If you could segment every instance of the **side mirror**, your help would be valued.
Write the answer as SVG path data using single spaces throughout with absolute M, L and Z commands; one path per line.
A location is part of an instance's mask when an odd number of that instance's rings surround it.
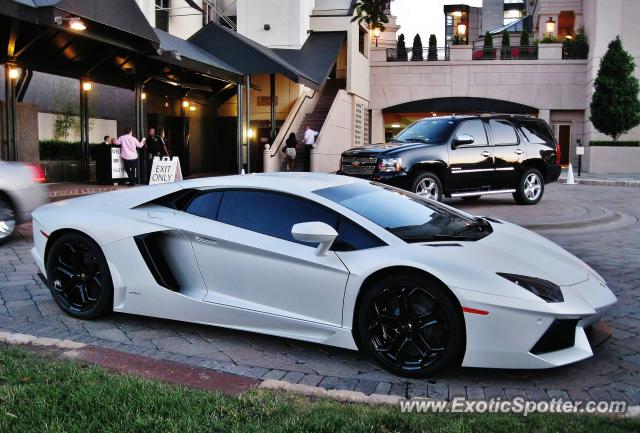
M 303 242 L 317 243 L 319 244 L 316 250 L 316 255 L 323 256 L 327 255 L 338 234 L 334 228 L 325 223 L 316 221 L 296 224 L 292 227 L 291 233 L 294 239 Z
M 456 136 L 453 142 L 453 145 L 456 146 L 473 144 L 475 139 L 471 136 L 466 134 L 462 134 L 457 136 Z

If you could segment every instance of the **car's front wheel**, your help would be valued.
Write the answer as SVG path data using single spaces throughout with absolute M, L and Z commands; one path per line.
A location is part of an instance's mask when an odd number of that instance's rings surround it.
M 436 174 L 428 171 L 423 171 L 418 173 L 412 178 L 411 187 L 412 192 L 422 197 L 437 201 L 441 201 L 443 193 L 443 188 L 442 183 Z
M 57 304 L 68 314 L 79 319 L 95 319 L 112 310 L 113 296 L 113 285 L 108 266 L 105 258 L 99 246 L 90 238 L 79 233 L 69 233 L 63 235 L 54 241 L 47 257 L 46 268 L 49 286 L 52 295 Z
M 380 363 L 382 367 L 395 374 L 413 377 L 422 377 L 430 375 L 445 367 L 457 365 L 464 350 L 465 334 L 463 320 L 458 307 L 445 292 L 445 289 L 435 282 L 415 275 L 408 274 L 384 278 L 373 285 L 364 296 L 359 306 L 357 326 L 361 347 L 369 352 Z
M 516 191 L 513 196 L 517 203 L 525 205 L 535 205 L 540 201 L 544 193 L 544 180 L 540 171 L 534 168 L 529 168 L 523 172 L 519 179 L 516 187 Z
M 16 227 L 16 213 L 14 208 L 12 204 L 5 195 L 0 195 L 0 242 L 2 242 L 9 238 L 14 232 Z

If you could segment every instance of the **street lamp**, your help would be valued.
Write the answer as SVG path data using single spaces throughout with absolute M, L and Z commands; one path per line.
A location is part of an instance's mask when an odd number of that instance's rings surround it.
M 547 21 L 546 22 L 546 30 L 547 34 L 551 37 L 555 32 L 555 26 L 556 24 L 553 18 L 554 17 L 549 17 Z
M 83 91 L 87 92 L 92 90 L 92 83 L 89 81 L 85 81 L 82 83 L 82 87 Z
M 381 35 L 381 31 L 380 28 L 377 27 L 373 29 L 373 34 L 375 41 L 375 47 L 378 47 L 378 39 L 379 39 Z

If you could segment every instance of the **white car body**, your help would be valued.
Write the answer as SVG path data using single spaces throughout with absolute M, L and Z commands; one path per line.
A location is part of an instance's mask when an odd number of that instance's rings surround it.
M 87 234 L 101 247 L 107 260 L 114 286 L 113 311 L 224 327 L 296 339 L 357 350 L 352 330 L 357 298 L 365 279 L 378 271 L 393 267 L 413 268 L 430 274 L 441 281 L 453 292 L 464 312 L 467 342 L 462 366 L 505 368 L 549 368 L 578 361 L 593 355 L 584 329 L 596 321 L 617 301 L 602 278 L 587 265 L 552 242 L 518 226 L 502 221 L 492 222 L 493 234 L 474 242 L 437 242 L 409 244 L 362 216 L 312 192 L 320 189 L 366 181 L 334 175 L 279 173 L 201 179 L 95 195 L 46 205 L 33 212 L 34 247 L 32 253 L 38 268 L 46 277 L 45 254 L 48 239 L 61 230 L 75 230 Z M 155 199 L 189 188 L 246 188 L 276 191 L 305 198 L 331 208 L 375 235 L 388 245 L 376 248 L 316 255 L 316 248 L 287 241 L 178 211 L 151 202 Z M 164 258 L 181 285 L 178 293 L 158 284 L 135 241 L 135 235 L 165 231 Z M 577 319 L 574 346 L 542 354 L 534 354 L 529 351 L 556 319 Z M 527 275 L 551 281 L 561 287 L 565 302 L 549 303 L 500 276 L 496 272 Z
M 46 188 L 41 182 L 45 179 L 38 179 L 38 181 L 34 181 L 34 175 L 38 175 L 33 171 L 37 166 L 20 163 L 13 163 L 0 161 L 0 192 L 4 194 L 9 198 L 14 209 L 16 222 L 19 224 L 29 220 L 32 211 L 45 203 L 47 199 Z

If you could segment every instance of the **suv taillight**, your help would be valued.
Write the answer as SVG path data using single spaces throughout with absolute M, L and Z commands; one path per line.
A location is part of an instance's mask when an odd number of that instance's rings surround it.
M 32 181 L 36 183 L 44 183 L 46 180 L 45 173 L 41 166 L 36 164 L 30 164 L 28 166 L 31 172 L 32 176 Z
M 555 147 L 556 158 L 555 164 L 560 164 L 561 162 L 561 150 L 560 145 L 557 141 Z

